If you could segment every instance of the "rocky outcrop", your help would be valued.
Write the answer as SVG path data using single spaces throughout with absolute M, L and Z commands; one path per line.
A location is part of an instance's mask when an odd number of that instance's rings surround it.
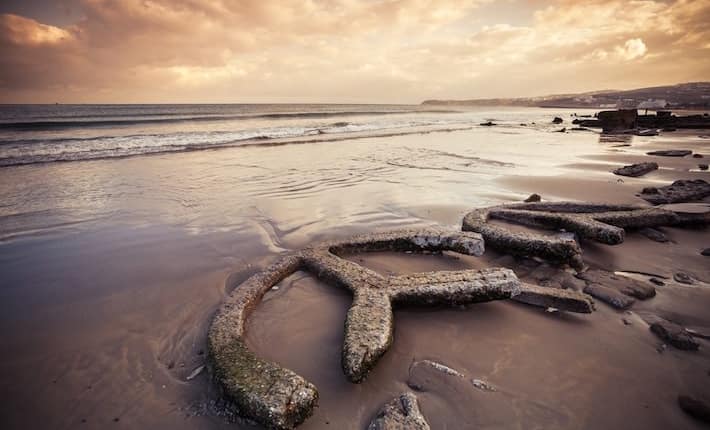
M 625 176 L 630 177 L 637 177 L 642 176 L 654 170 L 658 170 L 658 164 L 654 162 L 645 162 L 641 163 L 635 164 L 625 166 L 614 170 L 613 173 L 617 175 Z
M 419 408 L 417 399 L 415 395 L 411 393 L 404 393 L 388 402 L 383 406 L 368 426 L 368 430 L 429 430 L 430 427 Z
M 700 200 L 710 195 L 710 184 L 704 180 L 700 179 L 694 180 L 679 180 L 675 181 L 670 185 L 662 187 L 647 187 L 642 190 L 640 197 L 653 204 L 665 204 L 696 201 Z
M 623 242 L 626 228 L 639 228 L 678 224 L 682 220 L 673 212 L 668 210 L 631 205 L 578 203 L 572 202 L 546 202 L 509 204 L 474 210 L 465 215 L 462 226 L 463 231 L 473 231 L 481 234 L 485 239 L 487 246 L 509 254 L 528 257 L 540 257 L 556 263 L 564 263 L 581 270 L 584 266 L 581 254 L 581 249 L 571 232 L 579 237 L 611 245 L 615 245 Z M 497 219 L 528 226 L 566 232 L 553 235 L 546 235 L 528 232 L 516 232 L 488 222 L 489 219 Z

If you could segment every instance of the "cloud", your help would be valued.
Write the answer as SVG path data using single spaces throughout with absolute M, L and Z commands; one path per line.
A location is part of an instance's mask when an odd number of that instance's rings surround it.
M 624 45 L 616 48 L 616 52 L 623 58 L 627 60 L 633 60 L 644 56 L 647 52 L 647 48 L 644 42 L 639 38 L 634 38 L 626 41 Z
M 654 1 L 599 0 L 582 3 L 568 0 L 539 2 L 513 1 L 504 15 L 501 5 L 482 0 L 370 0 L 298 1 L 280 0 L 81 0 L 81 20 L 61 28 L 16 15 L 0 15 L 0 101 L 153 102 L 335 101 L 384 102 L 414 102 L 433 97 L 493 97 L 577 91 L 611 87 L 618 88 L 710 78 L 710 65 L 704 60 L 710 53 L 710 2 L 700 0 Z

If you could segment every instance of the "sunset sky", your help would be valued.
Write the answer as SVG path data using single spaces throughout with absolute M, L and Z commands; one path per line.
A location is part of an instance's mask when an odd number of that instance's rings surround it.
M 4 0 L 0 5 L 0 102 L 104 102 L 108 103 L 179 102 L 349 102 L 416 103 L 429 98 L 475 98 L 527 96 L 606 89 L 623 89 L 710 79 L 710 0 L 652 1 L 610 1 L 360 0 L 115 0 Z

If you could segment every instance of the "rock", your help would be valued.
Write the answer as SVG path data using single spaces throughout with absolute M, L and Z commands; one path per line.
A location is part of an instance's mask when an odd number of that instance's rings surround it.
M 578 275 L 579 278 L 587 282 L 587 285 L 597 285 L 616 290 L 625 295 L 644 300 L 656 296 L 656 290 L 652 285 L 624 276 L 615 274 L 615 273 L 602 270 L 591 269 Z
M 541 200 L 541 196 L 538 194 L 534 193 L 532 194 L 523 201 L 527 203 L 534 202 L 540 202 Z
M 710 256 L 710 248 L 706 248 L 700 251 L 701 255 L 706 256 Z
M 703 158 L 703 155 L 698 153 L 696 153 L 691 156 L 694 158 Z
M 628 319 L 624 317 L 623 319 L 622 317 L 622 323 L 623 321 L 624 325 L 632 325 L 632 322 Z
M 656 151 L 647 152 L 647 155 L 657 156 L 678 157 L 684 157 L 693 153 L 689 150 L 658 150 Z
M 699 200 L 710 195 L 710 184 L 704 180 L 700 179 L 694 180 L 679 180 L 675 181 L 670 185 L 653 189 L 644 188 L 640 196 L 642 198 L 653 204 L 664 204 L 684 202 Z
M 639 230 L 639 233 L 651 240 L 661 243 L 665 243 L 669 241 L 669 240 L 665 234 L 659 230 L 647 227 Z
M 710 406 L 706 403 L 697 399 L 687 396 L 682 395 L 678 397 L 678 403 L 681 409 L 689 415 L 694 418 L 698 420 L 702 421 L 706 423 L 710 423 Z
M 557 124 L 559 124 L 563 122 L 563 119 L 559 117 L 554 117 L 554 120 L 553 118 L 552 123 Z
M 471 382 L 473 386 L 480 390 L 493 392 L 497 391 L 495 387 L 487 382 L 483 380 L 479 379 L 472 379 Z
M 681 350 L 697 350 L 699 346 L 698 342 L 680 326 L 664 319 L 659 318 L 650 325 L 650 330 L 664 341 Z
M 654 170 L 658 170 L 658 164 L 654 162 L 645 162 L 641 163 L 635 164 L 625 166 L 614 170 L 613 173 L 620 176 L 637 177 L 642 176 Z
M 650 282 L 658 286 L 665 286 L 665 282 L 655 277 L 653 277 L 649 279 Z
M 684 272 L 675 272 L 673 276 L 674 280 L 679 283 L 690 285 L 694 283 L 694 281 L 692 277 L 688 274 Z
M 673 132 L 677 131 L 677 129 L 672 127 L 665 127 L 661 129 L 661 131 L 666 132 Z
M 556 132 L 563 133 L 567 132 L 566 131 L 566 128 L 563 127 L 562 129 L 556 130 Z
M 388 402 L 379 410 L 377 414 L 368 426 L 368 430 L 429 430 L 430 427 L 419 408 L 417 399 L 415 395 L 411 393 L 404 393 Z
M 596 284 L 591 284 L 584 288 L 584 292 L 618 309 L 627 309 L 635 303 L 634 299 L 611 288 Z
M 434 385 L 434 381 L 452 377 L 462 379 L 466 376 L 456 370 L 440 363 L 429 360 L 423 360 L 412 363 L 409 369 L 409 376 L 406 384 L 411 388 L 417 391 L 427 391 L 430 387 Z
M 480 123 L 480 126 L 494 126 L 498 124 L 496 124 L 491 121 L 486 121 L 488 122 Z
M 698 167 L 699 169 L 704 171 L 707 170 L 708 170 L 708 164 L 699 164 Z

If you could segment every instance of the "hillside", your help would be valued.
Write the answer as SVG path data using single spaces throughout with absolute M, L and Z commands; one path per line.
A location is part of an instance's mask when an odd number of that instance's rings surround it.
M 426 105 L 492 106 L 527 106 L 550 107 L 611 108 L 632 108 L 637 107 L 658 108 L 665 107 L 669 108 L 704 109 L 710 109 L 710 82 L 694 82 L 674 85 L 644 88 L 629 90 L 605 90 L 575 94 L 553 95 L 528 98 L 505 98 L 483 99 L 449 100 L 426 100 L 421 104 Z

